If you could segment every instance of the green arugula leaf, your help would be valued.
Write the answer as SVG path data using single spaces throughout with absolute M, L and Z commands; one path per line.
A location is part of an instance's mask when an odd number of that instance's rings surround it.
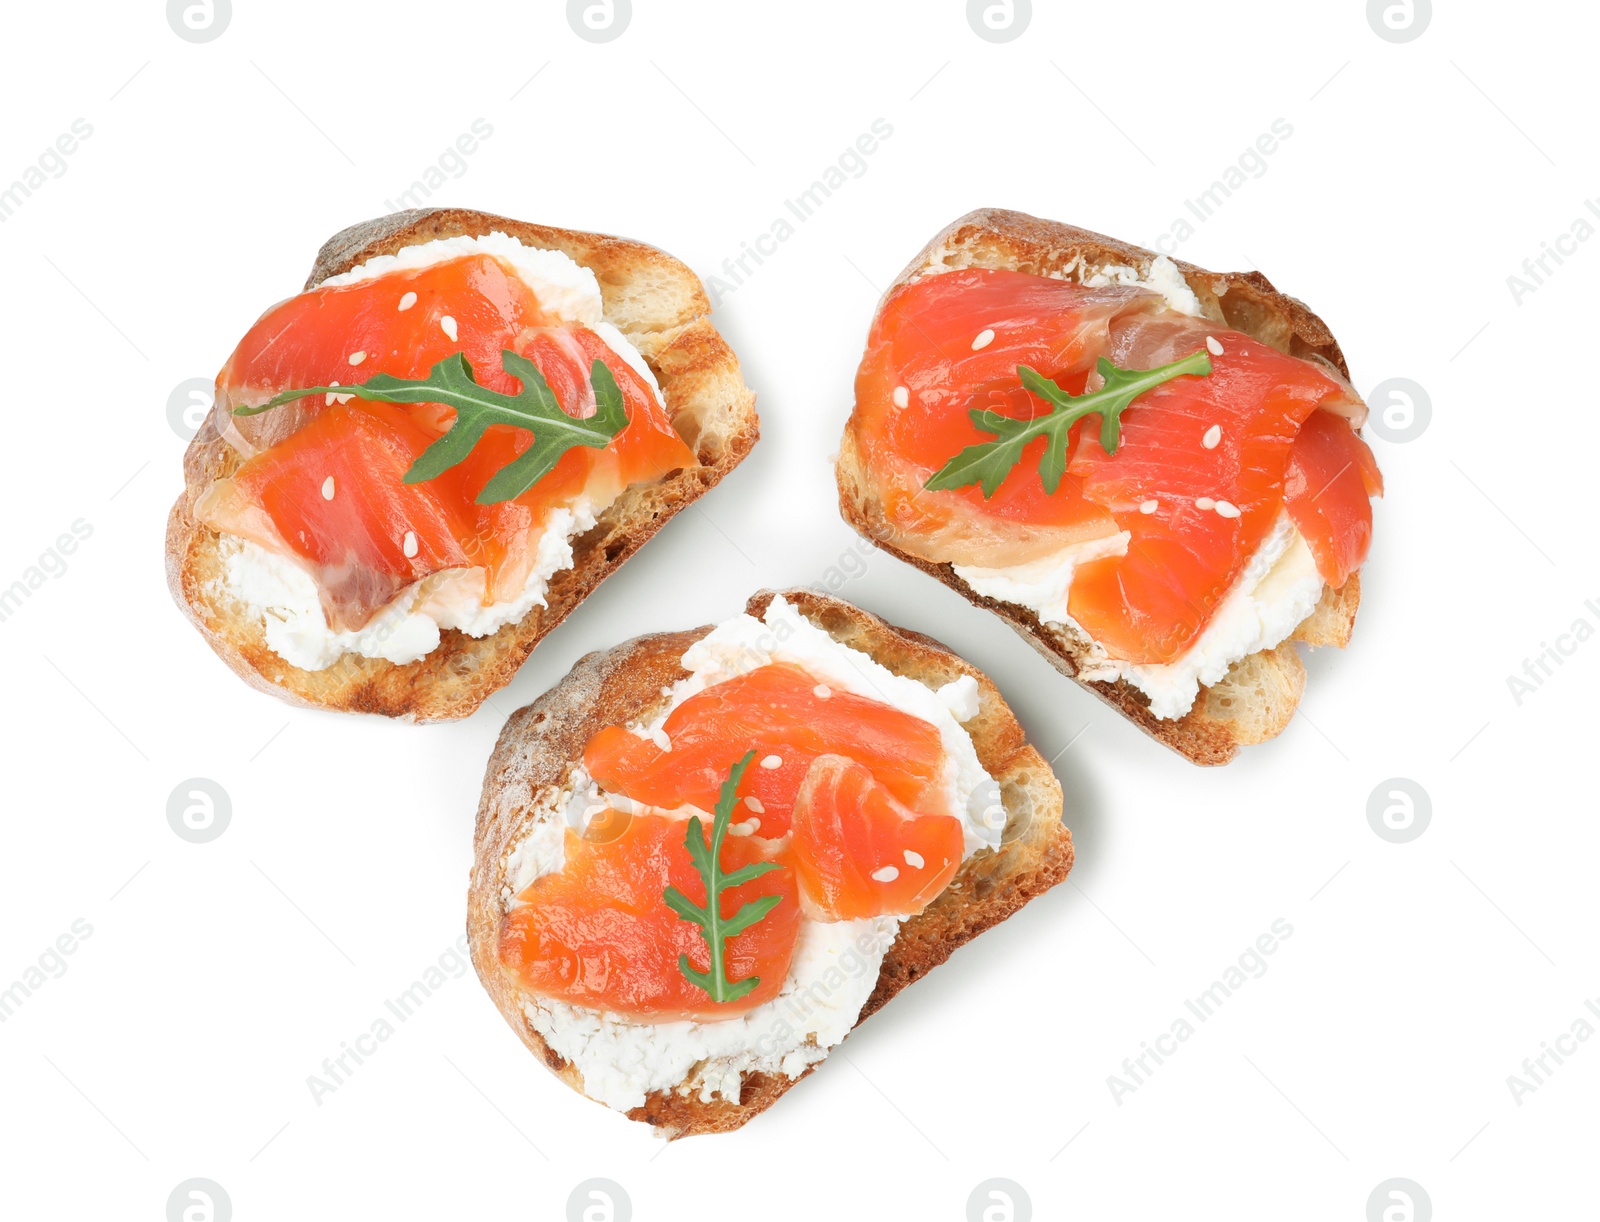
M 726 874 L 720 868 L 720 854 L 737 801 L 737 788 L 756 751 L 752 750 L 732 767 L 715 807 L 709 845 L 699 816 L 689 818 L 685 845 L 706 889 L 706 905 L 696 907 L 677 887 L 667 886 L 663 900 L 679 917 L 697 925 L 710 951 L 710 971 L 702 972 L 693 967 L 686 953 L 679 956 L 679 968 L 686 978 L 717 1002 L 736 1001 L 753 991 L 761 981 L 756 975 L 729 982 L 725 967 L 726 939 L 745 931 L 765 917 L 784 897 L 770 894 L 746 903 L 730 918 L 722 918 L 720 899 L 724 892 L 781 867 L 775 862 L 756 862 Z
M 1096 367 L 1105 384 L 1101 388 L 1074 397 L 1027 365 L 1018 365 L 1018 373 L 1024 387 L 1053 406 L 1051 411 L 1030 420 L 1016 419 L 991 410 L 973 408 L 968 414 L 980 431 L 994 434 L 997 440 L 965 447 L 924 483 L 927 490 L 946 490 L 980 483 L 984 497 L 990 499 L 1020 459 L 1027 444 L 1041 435 L 1048 440 L 1038 468 L 1045 491 L 1054 494 L 1066 470 L 1068 434 L 1074 423 L 1092 413 L 1101 417 L 1100 442 L 1108 454 L 1115 454 L 1120 438 L 1120 415 L 1143 393 L 1181 375 L 1209 376 L 1213 367 L 1206 351 L 1200 350 L 1187 357 L 1148 371 L 1125 370 L 1102 357 Z
M 403 478 L 406 485 L 432 480 L 466 459 L 491 424 L 507 424 L 529 431 L 535 440 L 527 450 L 493 476 L 476 498 L 478 504 L 491 505 L 516 498 L 546 476 L 569 449 L 580 446 L 603 449 L 628 422 L 621 393 L 612 372 L 596 358 L 589 373 L 598 408 L 594 416 L 580 420 L 565 413 L 541 372 L 531 361 L 509 350 L 502 351 L 502 369 L 521 383 L 522 391 L 512 396 L 479 385 L 464 353 L 458 352 L 436 363 L 425 379 L 404 379 L 378 373 L 363 383 L 287 390 L 259 406 L 234 408 L 235 415 L 255 415 L 311 395 L 352 394 L 366 400 L 398 404 L 436 402 L 454 408 L 457 416 L 448 431 L 420 454 Z

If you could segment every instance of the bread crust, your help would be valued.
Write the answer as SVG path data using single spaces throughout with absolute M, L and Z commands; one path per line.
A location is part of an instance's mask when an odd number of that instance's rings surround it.
M 1361 590 L 1357 574 L 1338 590 L 1326 587 L 1318 606 L 1288 641 L 1240 660 L 1221 681 L 1202 689 L 1193 707 L 1183 718 L 1162 720 L 1150 713 L 1148 697 L 1129 683 L 1080 679 L 1071 643 L 1025 607 L 981 596 L 959 577 L 952 564 L 933 562 L 896 548 L 871 481 L 852 415 L 844 430 L 836 471 L 841 515 L 857 532 L 881 549 L 918 568 L 1002 618 L 1052 664 L 1154 738 L 1198 765 L 1221 765 L 1232 759 L 1240 748 L 1274 737 L 1288 725 L 1304 691 L 1304 668 L 1291 642 L 1345 646 L 1350 638 Z M 890 292 L 925 273 L 962 267 L 989 267 L 1060 276 L 1113 264 L 1145 270 L 1157 253 L 1088 230 L 1010 210 L 987 208 L 968 213 L 939 232 L 905 268 L 879 301 L 879 313 Z M 1344 355 L 1326 324 L 1303 303 L 1276 290 L 1262 273 L 1216 273 L 1173 259 L 1208 318 L 1301 359 L 1327 363 L 1349 378 Z
M 760 435 L 753 394 L 743 381 L 737 358 L 707 317 L 711 308 L 700 281 L 686 265 L 656 248 L 632 240 L 526 223 L 472 210 L 435 208 L 402 212 L 351 226 L 328 240 L 317 254 L 306 289 L 379 255 L 437 238 L 502 231 L 532 246 L 562 251 L 597 274 L 605 314 L 640 350 L 659 382 L 675 428 L 695 453 L 698 464 L 669 474 L 659 483 L 632 486 L 600 516 L 595 527 L 573 541 L 574 565 L 551 578 L 543 607 L 481 639 L 446 629 L 438 647 L 422 659 L 404 665 L 347 654 L 325 671 L 309 672 L 291 665 L 267 647 L 263 624 L 224 590 L 220 535 L 193 516 L 204 489 L 236 468 L 239 457 L 222 438 L 215 407 L 189 446 L 184 459 L 185 489 L 169 515 L 166 542 L 167 581 L 175 599 L 217 654 L 250 685 L 299 706 L 378 714 L 422 723 L 470 716 L 490 694 L 509 683 L 535 646 L 603 581 L 675 515 L 715 485 L 747 456 Z
M 806 618 L 841 642 L 864 651 L 892 671 L 938 685 L 968 674 L 980 685 L 980 715 L 966 724 L 982 764 L 1001 785 L 1009 823 L 999 851 L 982 850 L 966 861 L 950 886 L 922 913 L 907 920 L 883 962 L 875 988 L 863 1007 L 858 1024 L 966 942 L 1067 877 L 1074 858 L 1071 836 L 1063 822 L 1060 786 L 989 678 L 934 639 L 890 625 L 853 605 L 814 591 L 794 589 L 780 592 Z M 589 738 L 604 726 L 643 718 L 662 704 L 663 690 L 686 674 L 679 661 L 688 646 L 711 630 L 706 628 L 645 636 L 582 658 L 561 682 L 508 720 L 489 763 L 477 818 L 467 923 L 473 961 L 486 990 L 510 1026 L 543 1063 L 581 1094 L 578 1071 L 550 1048 L 524 1015 L 517 985 L 500 968 L 498 957 L 507 856 L 526 834 L 538 803 L 565 788 Z M 770 1106 L 798 1080 L 779 1074 L 747 1074 L 738 1103 L 672 1091 L 657 1092 L 627 1114 L 670 1138 L 734 1130 Z M 775 592 L 761 590 L 747 602 L 746 612 L 760 618 Z

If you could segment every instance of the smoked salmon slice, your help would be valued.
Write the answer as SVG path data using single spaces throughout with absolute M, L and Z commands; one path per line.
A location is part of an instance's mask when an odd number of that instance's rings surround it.
M 916 914 L 944 890 L 962 861 L 963 833 L 958 821 L 943 814 L 920 814 L 903 804 L 866 767 L 847 757 L 823 754 L 812 762 L 795 802 L 790 853 L 808 908 L 833 921 L 892 914 Z
M 938 728 L 885 703 L 828 688 L 801 668 L 784 663 L 772 663 L 714 685 L 682 702 L 666 719 L 662 728 L 668 748 L 616 725 L 600 731 L 585 747 L 584 762 L 589 775 L 603 788 L 667 810 L 689 804 L 709 812 L 733 763 L 754 747 L 757 763 L 746 770 L 738 791 L 746 806 L 739 819 L 756 819 L 760 836 L 776 837 L 788 832 L 797 794 L 815 759 L 826 754 L 846 755 L 865 766 L 896 799 L 910 806 L 947 815 L 942 787 L 943 747 Z
M 498 423 L 488 429 L 464 462 L 439 478 L 405 489 L 394 457 L 442 437 L 454 420 L 454 409 L 433 402 L 398 407 L 329 395 L 313 396 L 257 416 L 229 416 L 231 438 L 247 457 L 232 480 L 220 481 L 200 510 L 212 526 L 291 553 L 316 575 L 325 613 L 334 628 L 359 628 L 404 585 L 447 567 L 484 567 L 486 603 L 507 599 L 523 587 L 549 511 L 585 498 L 599 510 L 631 483 L 653 481 L 695 462 L 648 383 L 592 329 L 551 317 L 525 281 L 494 255 L 473 253 L 424 267 L 394 270 L 360 282 L 313 289 L 268 310 L 241 341 L 217 379 L 222 410 L 259 403 L 289 388 L 358 383 L 377 373 L 417 380 L 454 352 L 465 354 L 480 385 L 511 395 L 521 387 L 502 367 L 503 350 L 525 356 L 539 368 L 566 414 L 583 419 L 596 411 L 589 373 L 593 360 L 605 362 L 622 394 L 628 423 L 604 450 L 573 448 L 537 484 L 513 501 L 478 506 L 475 499 L 493 476 L 532 444 L 527 431 Z M 319 494 L 332 475 L 334 497 Z
M 1371 541 L 1372 527 L 1371 497 L 1383 495 L 1383 481 L 1369 446 L 1340 418 L 1320 410 L 1305 421 L 1293 445 L 1285 486 L 1287 509 L 1315 556 L 1319 573 L 1330 587 L 1341 588 L 1351 573 L 1364 562 Z
M 929 560 L 994 569 L 1029 563 L 1081 543 L 1127 535 L 1124 550 L 1078 566 L 1067 598 L 1070 617 L 1113 657 L 1139 664 L 1172 663 L 1193 645 L 1285 509 L 1300 523 L 1325 578 L 1337 585 L 1364 556 L 1372 525 L 1364 491 L 1382 491 L 1370 454 L 1347 418 L 1363 411 L 1353 391 L 1337 374 L 1214 323 L 1170 310 L 1158 294 L 1136 287 L 1087 288 L 1067 281 L 1006 270 L 968 269 L 924 277 L 893 290 L 877 317 L 857 379 L 856 430 L 897 547 Z M 1096 388 L 1101 357 L 1124 369 L 1153 369 L 1202 350 L 1210 353 L 1210 375 L 1177 377 L 1141 395 L 1123 414 L 1116 453 L 1101 448 L 1098 415 L 1074 424 L 1067 472 L 1054 492 L 1046 492 L 1037 470 L 1045 439 L 1035 439 L 989 499 L 978 486 L 929 491 L 928 477 L 965 447 L 993 440 L 968 414 L 980 408 L 1027 421 L 1051 409 L 1022 385 L 1016 367 L 1026 364 L 1074 396 Z M 1312 509 L 1294 479 L 1314 484 L 1319 473 L 1332 482 Z M 1302 450 L 1298 441 L 1310 419 L 1315 421 Z
M 726 940 L 726 971 L 730 980 L 758 976 L 758 987 L 736 1002 L 715 1002 L 679 970 L 679 955 L 686 955 L 696 970 L 707 971 L 710 953 L 696 926 L 676 915 L 662 900 L 667 886 L 677 887 L 693 904 L 704 906 L 707 890 L 684 845 L 687 821 L 654 814 L 633 817 L 618 836 L 598 844 L 566 831 L 564 868 L 534 880 L 502 923 L 499 954 L 503 965 L 530 991 L 571 1004 L 653 1022 L 726 1018 L 773 999 L 782 988 L 797 939 L 801 920 L 794 872 L 785 866 L 723 892 L 721 915 L 729 919 L 746 903 L 771 894 L 782 898 L 762 920 Z M 770 843 L 756 837 L 730 837 L 724 842 L 720 863 L 727 872 L 773 858 Z
M 604 727 L 584 747 L 584 767 L 603 793 L 644 805 L 644 813 L 614 816 L 611 804 L 586 825 L 597 844 L 567 832 L 565 866 L 528 886 L 502 930 L 502 962 L 535 992 L 595 1008 L 656 1019 L 725 1016 L 770 999 L 781 986 L 802 918 L 827 921 L 919 913 L 948 884 L 964 857 L 964 828 L 944 793 L 944 747 L 937 727 L 887 704 L 829 687 L 797 665 L 775 662 L 717 683 L 681 701 L 650 739 L 621 726 Z M 679 969 L 678 954 L 687 953 L 696 972 L 708 962 L 697 924 L 679 918 L 663 897 L 668 885 L 679 887 L 694 906 L 703 906 L 706 892 L 683 844 L 691 808 L 711 812 L 735 763 L 746 759 L 721 863 L 724 872 L 766 860 L 782 866 L 723 894 L 724 918 L 766 893 L 784 896 L 771 913 L 729 941 L 728 979 L 756 975 L 761 984 L 739 1003 L 715 1003 Z

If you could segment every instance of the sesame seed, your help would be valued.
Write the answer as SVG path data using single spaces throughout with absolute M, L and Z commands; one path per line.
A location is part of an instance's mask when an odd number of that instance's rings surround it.
M 1224 355 L 1224 349 L 1220 342 L 1213 336 L 1207 336 L 1206 341 L 1207 350 L 1214 356 L 1220 356 Z
M 358 351 L 349 356 L 348 361 L 351 366 L 358 366 L 366 359 L 366 355 L 365 351 Z
M 330 501 L 334 499 L 335 493 L 335 478 L 331 475 L 326 477 L 322 485 L 321 492 L 324 499 Z
M 1203 510 L 1209 510 L 1214 508 L 1216 504 L 1215 499 L 1208 497 L 1201 497 L 1196 499 L 1194 503 L 1196 508 Z
M 750 823 L 731 823 L 728 827 L 729 833 L 735 836 L 747 836 L 751 834 L 754 829 Z
M 894 406 L 899 409 L 907 407 L 909 403 L 909 392 L 907 387 L 903 386 L 897 386 L 893 391 L 892 397 Z
M 760 759 L 760 767 L 769 770 L 773 770 L 781 767 L 783 763 L 783 758 L 775 754 L 770 754 Z
M 446 315 L 441 318 L 440 323 L 441 328 L 447 336 L 452 342 L 456 341 L 458 332 L 456 320 L 451 316 Z
M 342 397 L 335 393 L 329 392 L 325 397 L 325 406 L 332 406 L 334 402 Z M 336 379 L 329 384 L 336 386 L 340 384 Z
M 1159 506 L 1159 502 L 1154 499 L 1149 499 L 1142 502 L 1139 507 L 1140 514 L 1149 515 L 1155 513 Z
M 1241 511 L 1234 505 L 1227 501 L 1217 501 L 1215 504 L 1215 511 L 1220 517 L 1227 518 L 1238 518 Z
M 407 530 L 403 539 L 403 553 L 408 558 L 414 558 L 418 553 L 419 547 L 418 538 L 415 532 Z
M 744 822 L 744 826 L 748 828 L 752 833 L 760 829 L 761 823 L 759 818 L 752 817 Z
M 985 329 L 978 334 L 972 342 L 971 347 L 974 352 L 982 349 L 989 345 L 995 338 L 995 332 L 991 329 Z
M 407 292 L 401 298 L 399 304 L 399 310 L 403 311 L 407 310 L 416 304 L 418 298 L 416 292 Z
M 757 814 L 764 813 L 764 805 L 759 799 L 753 796 L 747 796 L 744 800 L 744 804 L 748 809 Z
M 903 851 L 903 857 L 907 864 L 913 868 L 920 869 L 924 867 L 925 861 L 923 857 L 914 851 L 908 849 Z
M 887 883 L 893 881 L 898 878 L 899 872 L 897 868 L 893 866 L 884 866 L 872 872 L 870 877 L 876 881 Z
M 1202 446 L 1207 449 L 1214 449 L 1221 442 L 1221 425 L 1214 424 L 1207 429 L 1202 438 Z
M 832 693 L 831 688 L 824 684 L 819 684 L 813 688 L 813 694 L 820 699 L 827 699 L 831 697 Z
M 655 745 L 663 752 L 670 752 L 672 749 L 671 741 L 663 729 L 658 728 L 651 731 L 650 736 Z

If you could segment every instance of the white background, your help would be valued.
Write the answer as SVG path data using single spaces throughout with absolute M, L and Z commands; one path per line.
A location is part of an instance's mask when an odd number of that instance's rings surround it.
M 0 183 L 17 176 L 80 117 L 94 132 L 0 227 L 0 306 L 8 402 L 0 587 L 18 579 L 79 518 L 94 532 L 1 628 L 10 787 L 0 861 L 0 988 L 82 917 L 94 933 L 0 1028 L 0 1157 L 8 1215 L 159 1220 L 177 1183 L 199 1175 L 224 1185 L 238 1219 L 563 1217 L 573 1185 L 594 1175 L 622 1184 L 637 1218 L 963 1218 L 972 1187 L 994 1175 L 1022 1184 L 1037 1217 L 1363 1219 L 1374 1186 L 1398 1175 L 1423 1185 L 1438 1219 L 1575 1217 L 1591 1201 L 1600 1039 L 1586 1043 L 1519 1105 L 1506 1081 L 1597 998 L 1593 696 L 1600 644 L 1586 643 L 1519 705 L 1506 679 L 1600 598 L 1594 547 L 1594 304 L 1600 242 L 1588 242 L 1518 305 L 1505 279 L 1571 225 L 1599 184 L 1588 93 L 1597 20 L 1574 5 L 1442 4 L 1422 38 L 1397 46 L 1375 35 L 1359 2 L 1040 4 L 1015 42 L 980 40 L 959 3 L 765 5 L 637 1 L 626 33 L 603 46 L 576 37 L 560 3 L 238 1 L 223 36 L 202 46 L 179 39 L 156 0 L 9 7 Z M 521 1048 L 469 972 L 451 981 L 319 1107 L 305 1081 L 459 938 L 481 772 L 503 720 L 593 648 L 730 615 L 761 585 L 819 583 L 848 569 L 841 595 L 945 641 L 993 674 L 1043 753 L 1056 759 L 1080 860 L 1070 879 L 900 997 L 776 1107 L 735 1135 L 667 1144 L 561 1086 Z M 213 373 L 260 310 L 298 289 L 322 240 L 395 198 L 480 117 L 494 132 L 433 200 L 651 241 L 711 277 L 880 117 L 894 134 L 715 314 L 758 394 L 764 439 L 739 472 L 667 529 L 544 643 L 513 684 L 467 722 L 425 729 L 291 709 L 248 689 L 217 661 L 169 600 L 160 549 L 184 446 L 165 413 L 174 386 Z M 892 558 L 865 553 L 836 515 L 830 465 L 877 293 L 937 228 L 976 205 L 1005 205 L 1150 243 L 1277 118 L 1294 134 L 1177 252 L 1204 267 L 1258 269 L 1321 313 L 1342 341 L 1358 388 L 1410 377 L 1431 395 L 1432 425 L 1407 445 L 1373 441 L 1387 480 L 1353 646 L 1310 657 L 1306 700 L 1287 733 L 1220 770 L 1199 770 L 1159 748 L 1048 667 L 996 621 Z M 1295 932 L 1250 982 L 1133 1093 L 1115 1102 L 1107 1082 L 1280 916 Z M 214 843 L 187 844 L 167 827 L 168 793 L 198 775 L 232 795 L 232 825 Z M 1411 844 L 1389 844 L 1367 825 L 1368 794 L 1398 775 L 1431 795 L 1432 825 Z

